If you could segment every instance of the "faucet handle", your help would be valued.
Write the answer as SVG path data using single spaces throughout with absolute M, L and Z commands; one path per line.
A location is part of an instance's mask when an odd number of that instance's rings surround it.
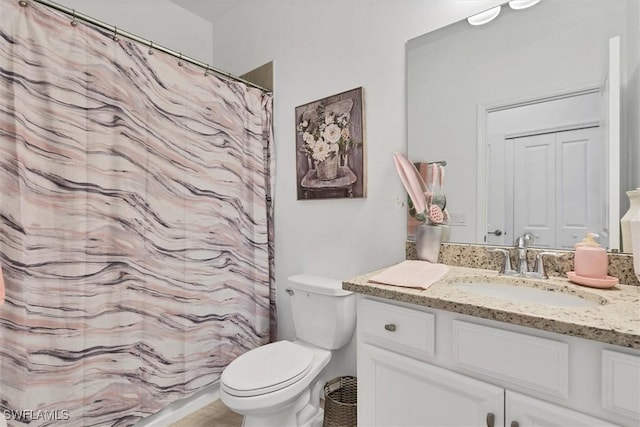
M 536 255 L 535 266 L 535 274 L 538 278 L 542 278 L 544 279 L 548 278 L 544 266 L 544 257 L 560 257 L 563 255 L 560 253 L 546 251 L 542 251 Z
M 489 252 L 498 253 L 502 254 L 503 256 L 503 260 L 502 265 L 500 271 L 501 274 L 508 274 L 513 272 L 512 266 L 511 265 L 510 254 L 508 250 L 507 249 L 499 248 L 492 248 L 494 249 L 489 249 Z

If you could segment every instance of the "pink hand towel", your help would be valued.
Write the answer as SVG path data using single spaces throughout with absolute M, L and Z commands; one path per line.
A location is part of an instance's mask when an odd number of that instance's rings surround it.
M 405 287 L 426 289 L 445 275 L 449 269 L 445 264 L 436 264 L 424 261 L 406 260 L 387 269 L 371 277 L 369 282 Z
M 0 304 L 3 304 L 5 300 L 5 286 L 2 269 L 2 267 L 0 264 Z

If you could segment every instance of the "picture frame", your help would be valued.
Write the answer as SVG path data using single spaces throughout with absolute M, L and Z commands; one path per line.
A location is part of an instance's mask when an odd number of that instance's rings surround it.
M 337 198 L 366 198 L 366 155 L 363 88 L 360 87 L 314 101 L 295 108 L 296 140 L 296 164 L 297 200 Z

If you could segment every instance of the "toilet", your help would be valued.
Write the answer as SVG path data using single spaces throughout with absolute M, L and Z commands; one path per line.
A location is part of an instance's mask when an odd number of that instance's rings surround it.
M 244 416 L 243 427 L 314 427 L 322 425 L 323 411 L 320 407 L 320 396 L 323 384 L 319 376 L 331 358 L 331 351 L 344 347 L 351 339 L 355 329 L 356 317 L 356 299 L 353 293 L 343 290 L 341 280 L 302 274 L 290 277 L 286 291 L 289 295 L 296 336 L 294 341 L 283 340 L 268 344 L 249 351 L 232 361 L 223 371 L 220 381 L 221 400 L 230 409 Z

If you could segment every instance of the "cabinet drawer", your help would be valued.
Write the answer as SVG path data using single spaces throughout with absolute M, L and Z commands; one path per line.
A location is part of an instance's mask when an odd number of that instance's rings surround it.
M 420 359 L 428 359 L 434 357 L 434 333 L 435 319 L 433 314 L 406 308 L 390 305 L 366 299 L 362 299 L 360 305 L 358 327 L 363 341 Z
M 568 345 L 565 343 L 529 335 L 462 321 L 453 321 L 453 358 L 455 365 L 466 371 L 477 373 L 483 376 L 509 383 L 517 387 L 523 387 L 557 397 L 568 398 Z
M 602 350 L 602 405 L 604 409 L 625 415 L 636 420 L 640 419 L 640 357 L 607 350 Z

